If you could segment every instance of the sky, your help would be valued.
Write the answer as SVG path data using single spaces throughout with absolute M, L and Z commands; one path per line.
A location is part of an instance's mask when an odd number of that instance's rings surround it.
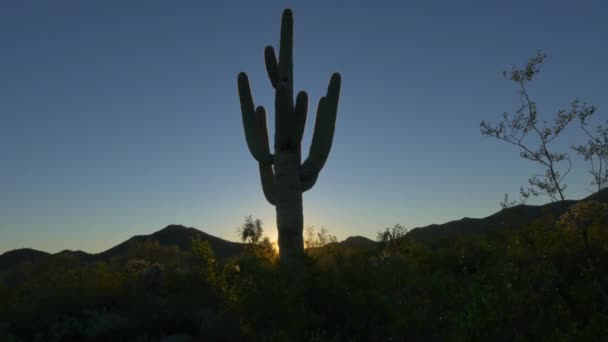
M 598 107 L 594 122 L 606 121 L 608 110 L 608 20 L 608 3 L 604 1 L 304 1 L 4 1 L 0 2 L 0 252 L 26 247 L 52 252 L 68 249 L 99 253 L 135 235 L 149 234 L 171 224 L 183 224 L 235 242 L 238 238 L 236 230 L 250 214 L 263 220 L 267 235 L 276 240 L 275 211 L 263 196 L 256 163 L 246 147 L 237 92 L 237 74 L 243 70 L 249 75 L 255 102 L 268 108 L 271 145 L 274 125 L 273 92 L 264 70 L 263 51 L 268 43 L 278 47 L 281 12 L 288 7 L 294 11 L 294 89 L 308 91 L 310 101 L 302 154 L 307 155 L 318 98 L 324 94 L 332 72 L 341 72 L 342 84 L 336 129 L 330 156 L 314 188 L 304 194 L 305 225 L 323 226 L 340 240 L 355 234 L 375 238 L 378 231 L 398 223 L 410 228 L 468 217 L 485 217 L 499 210 L 505 192 L 514 196 L 538 168 L 529 161 L 520 160 L 517 148 L 480 134 L 481 120 L 497 122 L 503 112 L 513 112 L 520 104 L 516 85 L 501 75 L 513 65 L 522 65 L 541 48 L 548 56 L 537 79 L 530 84 L 529 92 L 537 103 L 540 117 L 550 119 L 576 96 Z M 566 179 L 568 199 L 588 196 L 588 166 L 570 150 L 575 167 Z M 554 149 L 568 151 L 569 145 L 586 141 L 574 124 L 556 142 Z M 548 201 L 543 197 L 529 202 L 537 205 Z

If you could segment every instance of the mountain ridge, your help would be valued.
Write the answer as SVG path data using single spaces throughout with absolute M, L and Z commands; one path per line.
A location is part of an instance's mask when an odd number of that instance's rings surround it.
M 182 251 L 191 249 L 192 240 L 199 239 L 209 241 L 216 255 L 220 259 L 227 258 L 239 254 L 244 247 L 244 244 L 225 240 L 206 233 L 195 228 L 176 224 L 172 224 L 150 234 L 140 235 L 136 235 L 104 251 L 97 253 L 88 253 L 81 250 L 72 250 L 66 249 L 56 253 L 50 253 L 30 248 L 22 248 L 6 251 L 0 255 L 0 271 L 15 266 L 24 262 L 36 262 L 51 257 L 71 256 L 85 262 L 101 260 L 107 261 L 113 258 L 128 255 L 131 250 L 137 246 L 147 241 L 157 242 L 160 246 L 176 246 Z
M 133 246 L 150 240 L 158 242 L 162 246 L 176 246 L 181 250 L 190 250 L 192 239 L 199 239 L 209 241 L 218 258 L 222 259 L 237 255 L 241 252 L 245 244 L 229 241 L 209 234 L 192 227 L 175 224 L 171 224 L 155 232 L 145 235 L 136 235 L 100 253 L 89 253 L 79 250 L 64 250 L 54 254 L 29 248 L 23 248 L 7 251 L 0 255 L 0 270 L 28 261 L 33 262 L 50 256 L 65 255 L 75 256 L 81 260 L 108 260 L 116 256 L 125 255 Z M 568 200 L 548 203 L 543 205 L 519 205 L 501 210 L 483 218 L 472 218 L 466 217 L 441 224 L 434 224 L 414 228 L 408 231 L 407 235 L 424 242 L 430 242 L 441 239 L 451 238 L 524 225 L 530 223 L 545 213 L 551 213 L 559 215 L 564 212 L 572 205 L 579 202 L 589 200 L 597 200 L 601 202 L 608 202 L 608 189 L 604 189 L 585 198 L 578 200 Z M 373 247 L 378 243 L 373 240 L 362 236 L 351 236 L 337 243 L 341 246 L 360 247 Z
M 431 224 L 426 226 L 414 228 L 408 231 L 407 235 L 414 238 L 425 242 L 429 242 L 436 239 L 451 238 L 505 228 L 524 225 L 530 223 L 542 215 L 548 213 L 560 215 L 566 212 L 569 207 L 577 203 L 590 200 L 596 200 L 600 202 L 608 203 L 608 188 L 605 188 L 584 198 L 577 200 L 568 200 L 552 202 L 540 205 L 531 205 L 521 204 L 501 210 L 483 218 L 474 218 L 464 217 L 458 220 L 449 221 L 442 224 Z

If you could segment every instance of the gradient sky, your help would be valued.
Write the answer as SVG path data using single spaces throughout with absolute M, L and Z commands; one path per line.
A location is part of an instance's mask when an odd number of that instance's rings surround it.
M 497 120 L 502 112 L 518 109 L 517 86 L 501 76 L 511 64 L 522 65 L 540 48 L 549 55 L 538 78 L 529 87 L 543 117 L 550 117 L 577 96 L 599 107 L 594 122 L 605 121 L 608 110 L 608 3 L 604 1 L 297 1 L 6 1 L 0 2 L 0 252 L 25 246 L 51 252 L 69 248 L 98 253 L 137 234 L 149 234 L 171 223 L 192 226 L 225 239 L 237 240 L 236 229 L 250 213 L 264 221 L 267 234 L 276 240 L 274 209 L 263 197 L 256 164 L 245 144 L 236 84 L 238 71 L 248 72 L 256 102 L 269 110 L 269 127 L 274 127 L 273 96 L 263 63 L 264 46 L 278 44 L 281 10 L 291 6 L 295 16 L 295 89 L 308 91 L 313 111 L 334 70 L 342 73 L 342 89 L 333 148 L 315 187 L 304 195 L 305 225 L 323 226 L 341 239 L 353 234 L 374 238 L 381 229 L 399 222 L 409 228 L 469 217 L 484 217 L 498 210 L 504 193 L 515 194 L 537 167 L 521 158 L 514 147 L 479 134 L 480 120 Z M 573 171 L 567 179 L 569 199 L 587 196 L 587 165 L 576 157 Z M 573 125 L 561 138 L 556 148 L 585 141 Z M 303 149 L 307 155 L 314 117 L 310 112 Z

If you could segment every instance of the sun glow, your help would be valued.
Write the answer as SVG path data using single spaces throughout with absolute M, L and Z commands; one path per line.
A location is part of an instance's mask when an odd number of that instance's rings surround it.
M 272 247 L 276 255 L 279 255 L 280 250 L 279 249 L 278 241 L 275 241 L 271 243 L 272 245 Z

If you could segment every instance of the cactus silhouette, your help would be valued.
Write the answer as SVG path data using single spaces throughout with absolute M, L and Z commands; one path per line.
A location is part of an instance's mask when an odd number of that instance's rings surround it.
M 308 108 L 308 94 L 303 91 L 299 92 L 294 103 L 293 88 L 293 16 L 290 9 L 286 9 L 282 16 L 279 56 L 278 61 L 272 45 L 265 48 L 265 65 L 272 86 L 275 90 L 275 124 L 274 155 L 270 152 L 265 109 L 261 106 L 255 108 L 247 75 L 242 71 L 238 76 L 238 86 L 244 131 L 249 150 L 258 163 L 263 192 L 267 200 L 276 207 L 279 251 L 281 260 L 285 261 L 303 254 L 303 216 L 302 193 L 313 187 L 328 157 L 333 139 L 340 90 L 341 78 L 340 74 L 334 73 L 331 78 L 326 95 L 319 100 L 313 136 L 308 157 L 302 163 L 301 152 L 301 142 L 305 127 Z

